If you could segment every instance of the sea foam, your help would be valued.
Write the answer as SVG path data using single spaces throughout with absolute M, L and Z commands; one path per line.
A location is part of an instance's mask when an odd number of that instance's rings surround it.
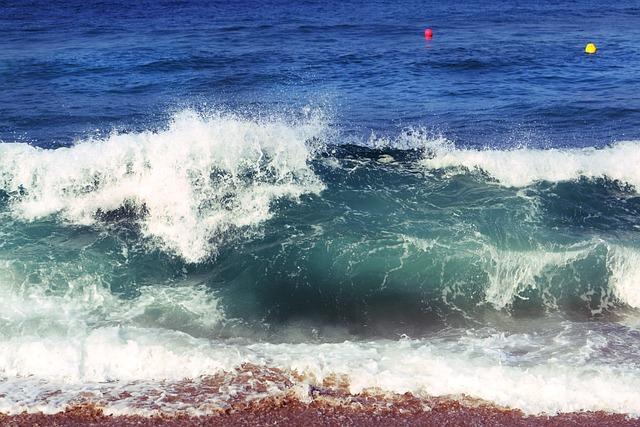
M 625 303 L 634 308 L 640 308 L 640 251 L 634 248 L 620 245 L 610 245 L 607 258 L 607 266 L 610 272 L 609 282 L 616 296 Z
M 249 120 L 230 115 L 220 114 L 204 116 L 188 110 L 175 115 L 167 128 L 158 132 L 114 133 L 104 139 L 85 139 L 70 147 L 48 150 L 21 144 L 0 144 L 0 188 L 9 193 L 13 212 L 24 220 L 32 220 L 55 214 L 69 222 L 79 224 L 95 224 L 99 216 L 123 208 L 136 213 L 142 233 L 165 249 L 177 254 L 189 262 L 200 262 L 215 253 L 218 243 L 232 230 L 256 225 L 271 217 L 271 203 L 281 197 L 296 198 L 305 193 L 317 193 L 324 187 L 307 164 L 313 150 L 306 141 L 321 137 L 326 128 L 321 119 L 310 119 L 302 123 L 291 124 L 282 120 Z
M 164 391 L 174 382 L 189 378 L 226 373 L 232 378 L 235 370 L 247 365 L 298 373 L 291 378 L 303 386 L 321 386 L 326 378 L 344 378 L 350 393 L 356 394 L 366 390 L 433 396 L 467 396 L 484 399 L 496 404 L 520 409 L 529 414 L 598 410 L 640 415 L 640 381 L 633 363 L 585 363 L 607 345 L 607 335 L 591 334 L 588 339 L 573 339 L 577 331 L 553 331 L 554 335 L 544 338 L 538 334 L 505 334 L 488 331 L 467 334 L 454 341 L 443 339 L 329 343 L 283 344 L 258 343 L 247 345 L 214 343 L 168 332 L 127 328 L 102 328 L 90 332 L 83 340 L 23 339 L 0 344 L 0 375 L 6 378 L 0 384 L 0 412 L 18 413 L 23 410 L 53 412 L 62 410 L 81 395 L 90 396 L 110 413 L 146 413 L 145 408 L 126 401 L 131 398 L 151 404 L 144 396 L 156 395 L 163 411 L 185 410 L 205 412 L 225 407 L 234 390 L 222 387 L 201 407 L 180 405 L 180 399 L 190 397 L 176 394 L 164 401 Z M 277 395 L 283 391 L 273 383 L 266 394 Z M 542 359 L 534 364 L 526 364 L 530 356 Z M 241 387 L 251 383 L 239 382 Z
M 449 142 L 439 139 L 426 142 L 422 145 L 426 150 L 426 155 L 421 162 L 424 167 L 431 169 L 477 170 L 486 173 L 503 185 L 511 187 L 524 187 L 540 181 L 558 182 L 575 180 L 581 177 L 588 178 L 603 178 L 618 181 L 640 189 L 640 141 L 623 141 L 604 148 L 561 148 L 545 149 L 523 148 L 508 150 L 487 149 L 481 150 L 456 148 Z

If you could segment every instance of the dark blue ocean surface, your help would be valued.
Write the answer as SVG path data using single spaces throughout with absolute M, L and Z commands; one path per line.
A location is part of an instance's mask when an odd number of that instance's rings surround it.
M 47 146 L 66 143 L 96 129 L 145 129 L 165 122 L 169 113 L 187 106 L 222 106 L 258 113 L 318 104 L 332 112 L 334 125 L 347 132 L 366 135 L 369 131 L 394 132 L 396 128 L 416 124 L 433 129 L 462 144 L 511 145 L 521 143 L 570 146 L 598 145 L 639 136 L 640 100 L 637 91 L 640 75 L 640 6 L 634 1 L 603 3 L 585 0 L 568 2 L 494 1 L 306 2 L 296 5 L 286 1 L 248 2 L 191 2 L 169 1 L 129 2 L 0 2 L 0 140 L 24 140 Z M 594 57 L 582 53 L 586 42 L 594 42 L 600 49 Z M 423 29 L 434 28 L 434 40 L 424 41 Z
M 640 7 L 637 2 L 387 2 L 134 2 L 0 2 L 0 412 L 59 411 L 71 403 L 94 402 L 112 412 L 214 410 L 251 395 L 246 377 L 221 376 L 231 382 L 197 404 L 176 392 L 185 389 L 181 379 L 234 372 L 273 378 L 274 367 L 300 389 L 339 382 L 355 393 L 367 389 L 422 395 L 468 395 L 531 413 L 600 410 L 640 415 Z M 583 51 L 589 41 L 599 46 L 594 56 Z M 267 393 L 284 393 L 283 385 L 271 385 Z M 433 40 L 424 40 L 424 28 L 433 28 Z

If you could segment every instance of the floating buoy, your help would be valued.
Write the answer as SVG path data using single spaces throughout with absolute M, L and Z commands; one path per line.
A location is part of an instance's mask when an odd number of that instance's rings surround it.
M 585 47 L 585 53 L 590 54 L 594 54 L 597 52 L 597 48 L 595 44 L 593 43 L 588 43 Z
M 433 38 L 433 32 L 431 28 L 427 28 L 426 30 L 425 28 L 424 35 L 425 39 L 430 40 Z

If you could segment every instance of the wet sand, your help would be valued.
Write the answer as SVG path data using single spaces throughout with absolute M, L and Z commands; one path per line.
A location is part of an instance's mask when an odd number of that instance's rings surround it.
M 264 399 L 201 417 L 182 415 L 162 415 L 149 417 L 137 416 L 106 416 L 101 409 L 92 405 L 85 405 L 72 407 L 63 412 L 51 415 L 41 414 L 0 415 L 0 425 L 5 426 L 176 426 L 247 426 L 270 425 L 305 426 L 465 426 L 611 426 L 640 426 L 640 420 L 629 418 L 621 414 L 610 414 L 599 412 L 571 413 L 552 416 L 524 416 L 520 411 L 504 409 L 485 404 L 466 404 L 452 399 L 421 399 L 408 394 L 388 399 L 367 395 L 335 398 L 318 395 L 310 402 L 306 403 L 291 397 Z
M 489 402 L 462 395 L 441 397 L 416 396 L 410 393 L 394 394 L 377 390 L 366 390 L 358 394 L 351 394 L 348 378 L 343 376 L 329 376 L 318 382 L 311 377 L 294 372 L 261 366 L 246 364 L 233 371 L 194 379 L 163 383 L 161 388 L 147 390 L 142 394 L 133 395 L 129 392 L 109 393 L 105 389 L 97 395 L 85 392 L 75 395 L 66 410 L 54 414 L 30 413 L 7 415 L 0 414 L 0 426 L 223 426 L 251 426 L 274 425 L 299 426 L 574 426 L 640 426 L 640 419 L 602 412 L 581 412 L 560 414 L 551 416 L 526 416 L 522 411 L 497 406 Z M 153 415 L 110 415 L 110 408 L 116 407 Z M 57 393 L 45 393 L 40 396 L 39 404 L 44 404 Z M 194 412 L 207 415 L 194 416 Z

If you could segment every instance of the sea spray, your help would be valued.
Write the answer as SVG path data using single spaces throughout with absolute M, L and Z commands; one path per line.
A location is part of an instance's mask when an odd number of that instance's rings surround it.
M 307 164 L 314 149 L 306 144 L 309 139 L 322 137 L 325 126 L 319 118 L 296 124 L 276 120 L 254 121 L 223 114 L 202 116 L 188 110 L 175 115 L 166 129 L 157 132 L 115 133 L 102 140 L 89 139 L 80 141 L 72 147 L 46 150 L 22 144 L 0 144 L 0 187 L 9 194 L 13 211 L 27 221 L 55 214 L 71 224 L 94 224 L 101 217 L 122 208 L 135 216 L 143 234 L 156 241 L 159 245 L 191 262 L 202 261 L 216 252 L 216 245 L 230 231 L 258 225 L 271 216 L 270 204 L 281 197 L 296 198 L 305 193 L 317 193 L 324 188 Z

